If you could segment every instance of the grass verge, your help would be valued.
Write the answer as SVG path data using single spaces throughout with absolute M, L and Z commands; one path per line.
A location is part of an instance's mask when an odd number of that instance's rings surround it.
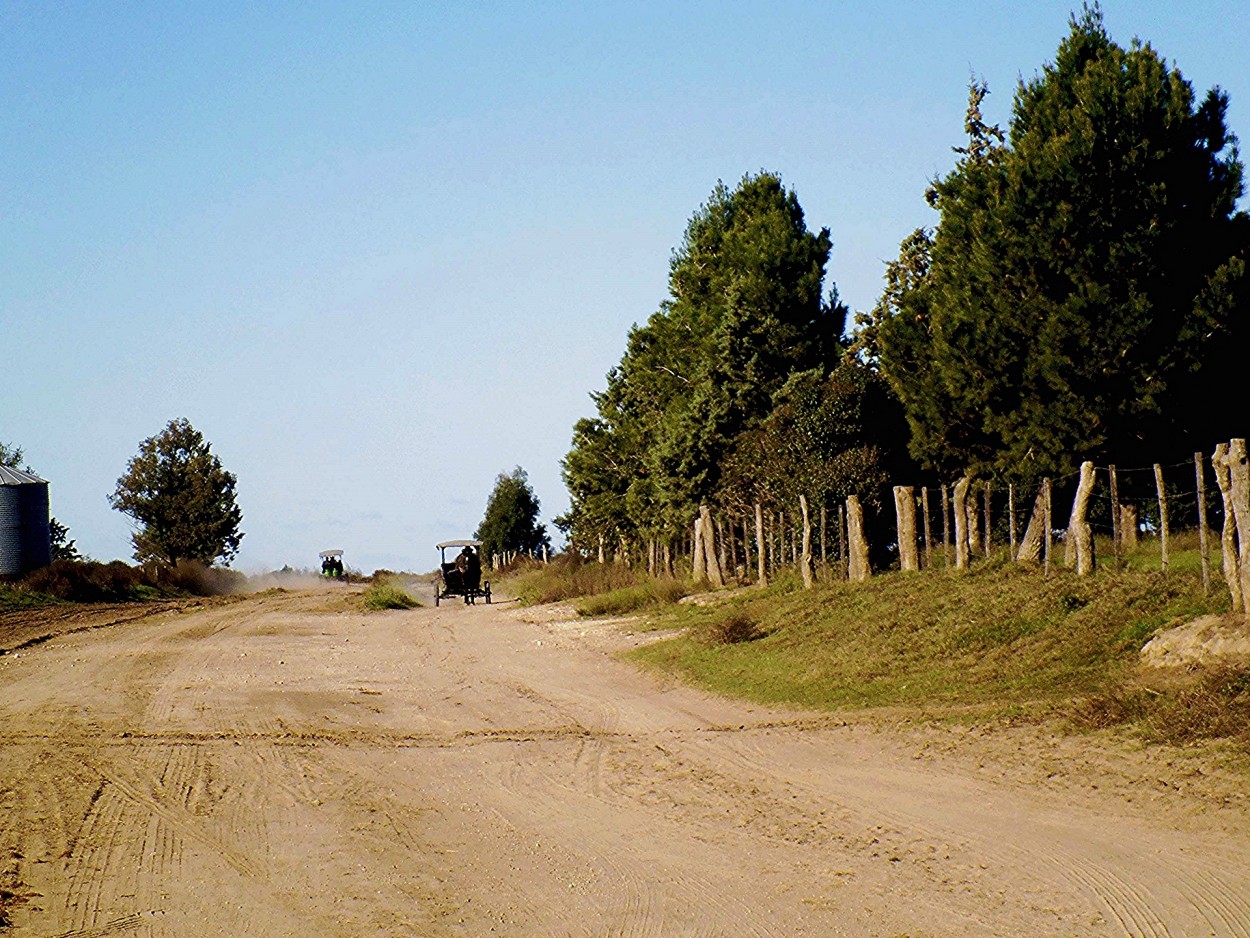
M 1228 671 L 1151 678 L 1138 665 L 1138 651 L 1158 629 L 1228 609 L 1227 592 L 1204 595 L 1199 577 L 1191 572 L 1104 569 L 1085 579 L 1059 568 L 1047 579 L 1040 571 L 1000 561 L 965 572 L 888 573 L 859 584 L 833 582 L 805 592 L 783 585 L 742 593 L 712 607 L 675 606 L 654 615 L 654 626 L 683 629 L 677 636 L 633 650 L 629 655 L 641 664 L 669 671 L 712 691 L 765 703 L 819 709 L 903 708 L 926 716 L 977 721 L 1006 718 L 1032 721 L 1059 715 L 1078 728 L 1125 724 L 1152 739 L 1168 741 L 1235 736 L 1250 724 L 1250 672 Z

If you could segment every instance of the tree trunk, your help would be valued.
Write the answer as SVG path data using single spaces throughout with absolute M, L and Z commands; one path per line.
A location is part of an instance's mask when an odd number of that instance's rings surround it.
M 969 477 L 965 476 L 956 483 L 954 490 L 953 504 L 954 510 L 955 562 L 956 569 L 964 570 L 969 567 L 968 517 L 967 496 L 970 481 Z
M 868 546 L 864 533 L 862 509 L 858 497 L 853 495 L 848 497 L 846 504 L 849 550 L 849 579 L 853 581 L 867 580 L 872 574 L 868 555 Z
M 675 573 L 673 562 L 672 550 L 670 541 L 666 539 L 662 545 L 664 569 L 667 576 L 674 577 Z
M 904 571 L 914 571 L 919 569 L 915 516 L 915 500 L 914 489 L 910 486 L 894 486 L 893 490 L 895 502 L 900 569 Z
M 1030 518 L 1020 542 L 1016 557 L 1017 562 L 1035 564 L 1041 560 L 1042 546 L 1042 534 L 1045 521 L 1045 495 L 1044 488 L 1039 486 L 1038 492 Z
M 1160 543 L 1162 572 L 1166 575 L 1169 568 L 1169 539 L 1167 505 L 1167 496 L 1162 471 L 1161 464 L 1154 464 L 1154 472 L 1156 483 L 1160 517 Z
M 814 584 L 814 576 L 811 547 L 811 537 L 812 531 L 807 500 L 802 493 L 799 497 L 802 521 L 802 551 L 800 559 L 800 570 L 805 590 L 813 589 Z
M 1086 518 L 1089 500 L 1095 481 L 1093 462 L 1085 461 L 1080 466 L 1080 478 L 1074 500 L 1070 520 L 1065 539 L 1065 555 L 1070 553 L 1071 559 L 1065 558 L 1065 565 L 1075 565 L 1077 575 L 1084 576 L 1092 572 L 1094 565 L 1094 547 L 1091 528 Z
M 606 564 L 605 539 L 604 535 L 601 533 L 598 537 L 598 563 L 602 564 Z
M 767 569 L 764 530 L 764 517 L 762 507 L 758 501 L 754 505 L 757 552 L 757 582 L 760 587 L 767 587 Z

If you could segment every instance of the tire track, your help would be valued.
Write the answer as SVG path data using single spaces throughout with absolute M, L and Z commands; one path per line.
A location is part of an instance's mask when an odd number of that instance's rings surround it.
M 853 807 L 858 816 L 879 818 L 900 831 L 908 830 L 932 841 L 961 842 L 964 849 L 1013 869 L 1027 871 L 1040 862 L 1052 871 L 1044 880 L 1032 873 L 1039 883 L 1054 885 L 1074 879 L 1128 938 L 1175 938 L 1167 921 L 1181 911 L 1164 903 L 1150 886 L 1136 884 L 1146 879 L 1167 886 L 1217 938 L 1250 938 L 1250 902 L 1243 892 L 1232 890 L 1207 865 L 1172 856 L 1164 867 L 1153 861 L 1145 849 L 1134 852 L 1131 869 L 1119 867 L 1113 855 L 1124 850 L 1107 851 L 1070 822 L 1053 829 L 1035 823 L 1025 846 L 1005 830 L 1002 835 L 968 833 L 989 814 L 985 805 L 970 808 L 977 813 L 951 816 L 948 808 L 934 812 L 948 814 L 948 823 L 938 824 L 929 815 L 884 808 L 885 797 L 871 797 L 862 785 L 814 784 L 791 780 L 813 797 L 830 797 L 835 788 L 842 803 Z M 777 753 L 769 754 L 756 738 L 742 737 L 725 753 L 752 772 L 767 772 L 769 766 L 778 764 Z M 1085 842 L 1086 850 L 1083 854 L 1064 842 Z M 967 819 L 968 825 L 958 827 L 949 822 Z M 1090 854 L 1104 854 L 1102 863 L 1091 858 Z

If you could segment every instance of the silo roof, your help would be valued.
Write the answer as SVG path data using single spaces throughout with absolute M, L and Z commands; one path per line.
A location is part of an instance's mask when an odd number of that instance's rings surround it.
M 0 465 L 0 485 L 12 486 L 32 484 L 48 484 L 47 481 L 27 472 L 6 466 Z

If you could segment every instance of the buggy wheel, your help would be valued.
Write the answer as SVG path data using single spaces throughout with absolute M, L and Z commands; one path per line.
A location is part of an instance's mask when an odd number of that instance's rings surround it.
M 491 590 L 489 582 L 487 582 L 484 587 L 483 591 L 486 604 L 491 604 Z
M 440 592 L 438 583 L 436 582 L 434 586 L 434 597 L 435 607 L 439 606 L 440 600 Z

